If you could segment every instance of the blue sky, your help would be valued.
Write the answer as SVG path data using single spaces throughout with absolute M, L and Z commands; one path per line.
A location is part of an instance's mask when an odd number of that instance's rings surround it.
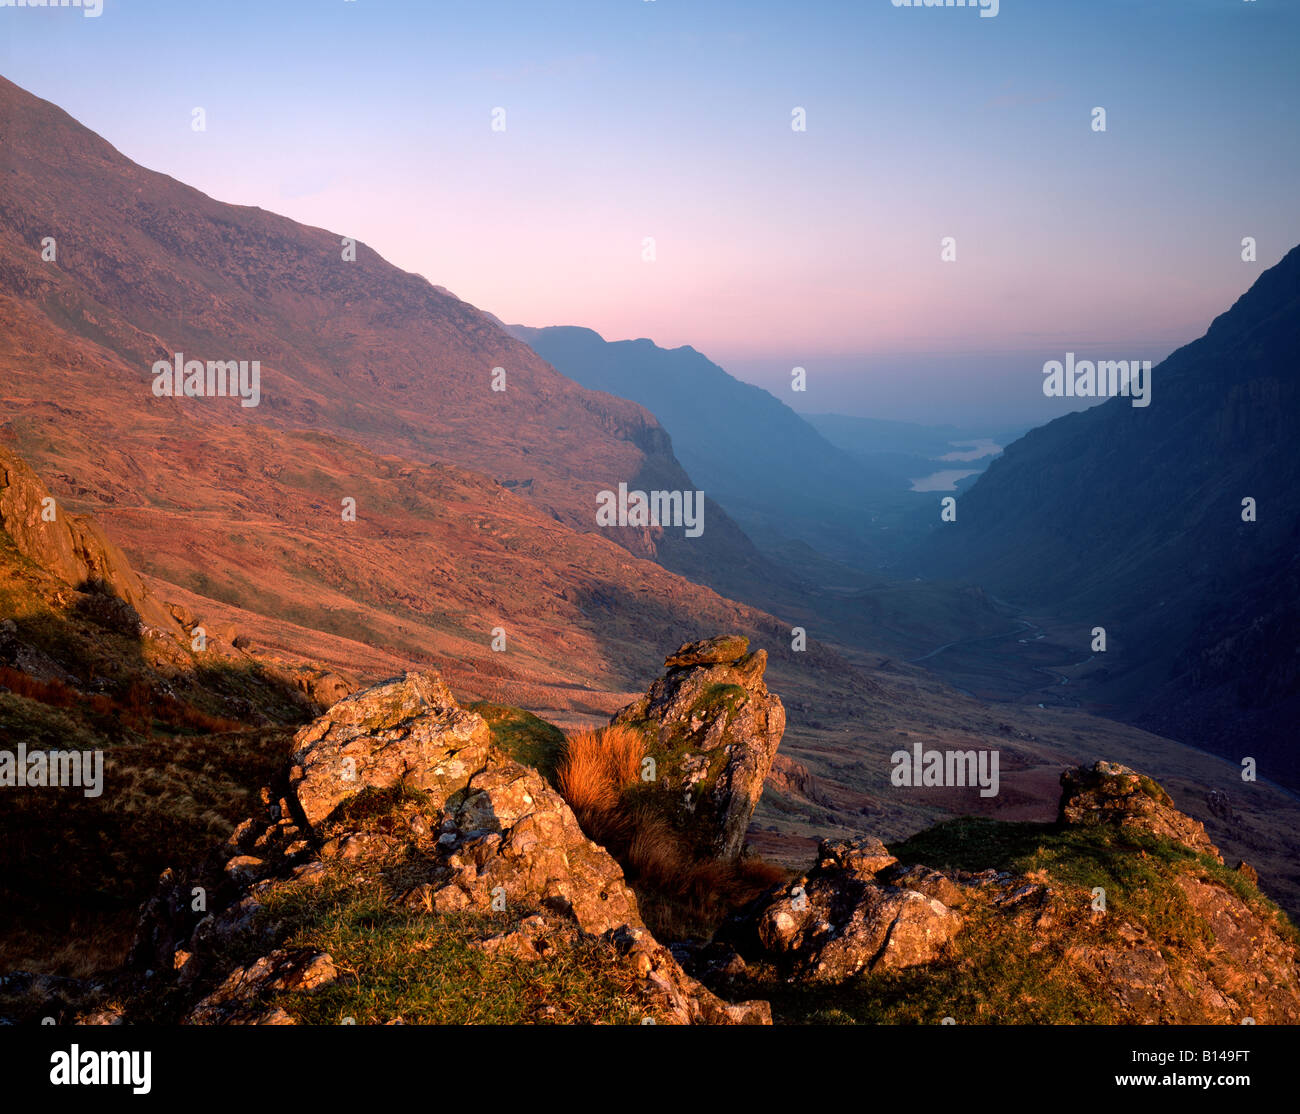
M 104 13 L 0 8 L 0 73 L 65 109 L 132 158 L 227 201 L 257 205 L 364 240 L 393 261 L 514 323 L 589 325 L 613 340 L 645 335 L 666 346 L 689 344 L 800 408 L 930 421 L 1038 420 L 1062 408 L 1041 396 L 1041 364 L 1070 350 L 1103 358 L 1159 357 L 1195 336 L 1300 238 L 1299 5 L 1292 0 L 1002 1 L 996 19 L 968 9 L 895 9 L 889 0 L 807 4 L 649 0 L 554 3 L 405 3 L 364 0 L 197 4 L 105 0 Z M 789 392 L 790 367 L 809 369 L 807 396 Z M 1240 240 L 1257 238 L 1259 263 L 1242 263 Z M 957 262 L 940 262 L 943 236 L 956 238 Z M 1107 109 L 1106 132 L 1091 130 L 1093 107 Z M 190 129 L 192 107 L 206 110 L 207 131 Z M 791 130 L 794 108 L 807 110 L 807 131 Z M 505 108 L 506 131 L 491 130 L 493 108 Z

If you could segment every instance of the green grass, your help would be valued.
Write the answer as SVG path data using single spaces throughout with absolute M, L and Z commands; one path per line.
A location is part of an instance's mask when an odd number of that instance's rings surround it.
M 748 700 L 748 692 L 742 685 L 727 683 L 715 683 L 709 685 L 702 693 L 692 708 L 692 713 L 702 716 L 710 715 L 720 708 L 724 708 L 728 713 L 733 713 Z
M 1061 828 L 1054 824 L 1012 823 L 969 817 L 947 821 L 890 848 L 902 863 L 921 863 L 938 868 L 976 871 L 989 868 L 1023 874 L 1041 870 L 1055 882 L 1089 891 L 1098 886 L 1106 888 L 1108 908 L 1139 920 L 1154 936 L 1174 942 L 1206 941 L 1208 929 L 1192 915 L 1180 890 L 1170 884 L 1175 871 L 1192 870 L 1229 889 L 1291 942 L 1300 945 L 1300 934 L 1283 912 L 1244 875 L 1180 843 L 1158 838 L 1137 830 L 1109 825 Z M 1156 797 L 1164 791 L 1152 781 Z
M 513 929 L 527 913 L 433 915 L 395 909 L 378 883 L 351 885 L 334 881 L 321 886 L 286 887 L 269 895 L 261 916 L 280 926 L 287 947 L 310 947 L 330 953 L 340 973 L 337 981 L 314 992 L 274 993 L 266 997 L 267 1006 L 278 1006 L 302 1024 L 339 1024 L 349 1017 L 357 1024 L 385 1023 L 399 1017 L 408 1024 L 512 1024 L 538 1022 L 577 1024 L 638 1024 L 647 1016 L 660 1020 L 634 989 L 633 976 L 609 946 L 590 938 L 554 948 L 554 954 L 530 961 L 486 953 L 472 944 L 478 939 Z
M 553 785 L 558 762 L 563 755 L 565 737 L 560 729 L 532 714 L 517 708 L 485 702 L 467 704 L 467 709 L 476 712 L 486 720 L 491 731 L 493 744 L 502 753 L 524 765 L 534 768 Z

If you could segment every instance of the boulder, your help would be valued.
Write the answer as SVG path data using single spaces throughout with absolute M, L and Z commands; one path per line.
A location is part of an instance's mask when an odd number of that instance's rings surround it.
M 435 792 L 443 800 L 468 784 L 469 777 L 486 763 L 491 731 L 481 716 L 461 709 L 437 672 L 407 673 L 404 678 L 384 682 L 348 696 L 295 735 L 290 786 L 308 824 L 315 827 L 365 787 L 387 789 L 401 781 L 415 789 Z
M 682 668 L 691 666 L 734 662 L 744 656 L 748 650 L 748 638 L 737 635 L 727 635 L 685 644 L 665 660 L 665 666 L 669 668 Z
M 408 904 L 431 911 L 490 910 L 495 896 L 509 907 L 536 906 L 577 924 L 583 931 L 597 935 L 626 924 L 642 925 L 636 899 L 615 859 L 584 836 L 572 811 L 537 772 L 500 755 L 475 773 L 457 799 L 445 807 L 438 829 L 431 833 L 436 849 L 430 876 L 407 897 Z
M 1221 855 L 1206 833 L 1202 824 L 1176 809 L 1167 792 L 1153 780 L 1117 763 L 1098 761 L 1093 766 L 1068 769 L 1061 775 L 1062 795 L 1059 807 L 1059 822 L 1070 825 L 1112 824 L 1177 842 L 1222 862 Z
M 896 862 L 877 839 L 822 841 L 816 867 L 797 882 L 773 888 L 733 922 L 726 935 L 735 938 L 743 950 L 775 964 L 793 976 L 815 981 L 839 981 L 862 972 L 909 967 L 936 959 L 962 926 L 963 917 L 936 897 L 878 880 L 877 875 Z
M 748 652 L 748 640 L 739 636 L 725 636 L 684 645 L 665 660 L 667 671 L 645 694 L 616 715 L 611 722 L 637 727 L 647 735 L 648 754 L 655 760 L 658 790 L 666 796 L 673 821 L 698 850 L 721 858 L 738 858 L 743 850 L 746 831 L 770 770 L 785 727 L 785 710 L 778 696 L 769 692 L 763 681 L 766 659 L 765 651 Z
M 320 707 L 329 708 L 356 691 L 360 687 L 353 678 L 329 670 L 317 668 L 308 668 L 294 678 L 298 688 L 314 703 Z

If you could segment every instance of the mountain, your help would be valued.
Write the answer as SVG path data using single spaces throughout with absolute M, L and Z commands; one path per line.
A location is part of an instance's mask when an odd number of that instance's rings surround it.
M 1273 776 L 1294 787 L 1297 783 L 1296 723 L 1300 713 L 1300 619 L 1300 524 L 1297 520 L 1290 536 L 1275 553 L 1260 560 L 1256 575 L 1225 587 L 1200 614 L 1197 624 L 1171 666 L 1168 679 L 1144 700 L 1135 721 L 1146 729 L 1215 750 L 1228 740 L 1243 754 L 1254 754 Z
M 576 531 L 596 532 L 597 493 L 626 482 L 631 489 L 694 490 L 660 424 L 637 404 L 584 389 L 557 372 L 478 309 L 356 244 L 353 261 L 343 235 L 303 226 L 257 208 L 222 204 L 169 177 L 139 167 L 56 107 L 0 78 L 0 295 L 6 299 L 6 419 L 21 436 L 39 426 L 104 444 L 104 454 L 77 476 L 83 490 L 125 490 L 150 470 L 133 457 L 159 444 L 199 446 L 213 430 L 307 428 L 340 435 L 376 451 L 462 465 L 491 477 Z M 748 540 L 715 503 L 708 503 L 703 535 L 687 539 L 681 529 L 617 527 L 602 531 L 632 552 L 704 580 L 714 568 L 739 581 L 763 582 L 771 574 Z M 186 359 L 259 361 L 260 389 L 256 406 L 227 398 L 178 399 L 153 396 L 155 361 L 172 361 L 178 352 Z M 38 467 L 55 461 L 48 445 L 24 446 Z M 127 414 L 140 435 L 121 441 L 116 428 Z
M 653 413 L 671 434 L 675 451 L 687 469 L 760 545 L 775 546 L 790 540 L 801 541 L 835 559 L 863 569 L 875 567 L 889 540 L 871 517 L 876 505 L 904 487 L 873 471 L 831 443 L 786 404 L 764 390 L 736 379 L 689 345 L 667 350 L 646 339 L 609 342 L 589 328 L 565 326 L 534 328 L 514 324 L 509 331 L 570 378 L 587 387 L 634 400 Z
M 691 473 L 753 537 L 773 565 L 763 583 L 709 580 L 714 586 L 797 621 L 835 642 L 913 659 L 949 641 L 988 637 L 1007 630 L 1006 609 L 976 592 L 946 583 L 918 582 L 906 560 L 935 517 L 938 496 L 908 491 L 908 478 L 939 468 L 918 453 L 950 451 L 941 430 L 849 418 L 858 449 L 882 426 L 890 429 L 886 445 L 896 448 L 901 436 L 913 447 L 911 454 L 892 452 L 867 458 L 834 446 L 795 411 L 765 391 L 737 380 L 689 346 L 667 350 L 645 339 L 609 343 L 588 328 L 510 326 L 511 332 L 581 384 L 634 399 L 652 411 L 672 436 L 673 447 Z
M 1093 626 L 1106 628 L 1107 652 L 1095 654 L 1082 679 L 1086 699 L 1232 758 L 1256 757 L 1262 775 L 1300 786 L 1300 752 L 1295 749 L 1294 713 L 1300 681 L 1296 663 L 1295 559 L 1300 493 L 1300 247 L 1270 269 L 1200 337 L 1153 368 L 1151 403 L 1144 408 L 1121 396 L 1037 428 L 1008 447 L 959 501 L 956 522 L 938 526 L 927 541 L 924 565 L 933 574 L 964 577 L 1023 607 L 1078 623 L 1074 658 L 1088 657 Z
M 163 869 L 206 840 L 227 838 L 284 758 L 303 719 L 362 685 L 431 668 L 504 738 L 602 724 L 635 698 L 671 648 L 723 631 L 767 652 L 766 679 L 787 712 L 781 753 L 745 835 L 765 858 L 802 868 L 824 837 L 902 839 L 953 813 L 1043 823 L 1055 815 L 1060 768 L 1107 758 L 1156 775 L 1229 855 L 1248 859 L 1287 908 L 1300 907 L 1300 881 L 1294 877 L 1300 808 L 1269 785 L 1242 796 L 1236 765 L 1071 709 L 995 708 L 947 686 L 888 646 L 837 643 L 811 620 L 804 648 L 790 629 L 809 609 L 795 581 L 775 582 L 789 605 L 756 607 L 664 566 L 708 565 L 698 575 L 756 586 L 774 566 L 710 507 L 702 540 L 668 530 L 602 531 L 594 521 L 595 493 L 621 479 L 693 486 L 657 420 L 641 407 L 573 384 L 478 311 L 359 248 L 355 264 L 341 260 L 337 235 L 215 200 L 133 164 L 49 104 L 0 84 L 0 442 L 5 452 L 0 564 L 0 749 L 38 742 L 103 751 L 112 795 L 0 797 L 5 851 L 0 966 L 77 973 L 121 961 L 132 905 Z M 890 756 L 900 744 L 997 749 L 1005 772 L 1000 795 L 892 784 Z M 226 396 L 158 397 L 152 365 L 175 354 L 260 363 L 259 405 Z M 850 585 L 839 610 L 872 609 L 900 647 L 951 640 L 951 621 L 930 596 Z M 974 590 L 965 594 L 975 622 L 999 617 Z M 725 706 L 737 695 L 726 682 L 707 699 Z M 492 368 L 507 368 L 507 391 L 491 391 Z
M 412 519 L 431 506 L 482 541 L 493 536 L 469 515 L 446 516 L 449 499 L 551 520 L 536 536 L 554 540 L 582 534 L 680 574 L 825 637 L 829 622 L 819 622 L 801 573 L 760 553 L 703 485 L 681 468 L 664 427 L 640 405 L 574 384 L 473 306 L 357 245 L 353 262 L 341 235 L 303 226 L 260 209 L 222 204 L 175 180 L 139 167 L 55 107 L 0 79 L 0 174 L 0 300 L 8 325 L 0 342 L 1 431 L 74 509 L 93 513 L 144 573 L 256 614 L 295 617 L 330 633 L 379 639 L 399 606 L 416 619 L 388 644 L 430 650 L 425 624 L 433 622 L 440 645 L 481 647 L 515 615 L 528 626 L 553 605 L 533 606 L 546 581 L 528 581 L 516 563 L 456 567 L 464 552 L 429 541 L 414 568 L 444 585 L 410 585 Z M 614 642 L 656 615 L 675 591 L 648 596 L 631 563 L 575 555 L 559 568 L 613 568 L 617 589 L 599 591 L 597 608 L 586 603 L 586 584 L 569 585 L 573 622 Z M 684 526 L 601 526 L 597 498 L 624 483 L 632 490 L 706 493 L 702 534 L 687 537 Z M 258 397 L 158 397 L 155 365 L 179 354 L 187 360 L 258 362 Z M 685 585 L 702 602 L 673 604 L 679 622 L 705 621 L 716 605 Z M 758 449 L 734 467 L 768 467 Z M 540 636 L 552 645 L 572 642 L 548 626 Z M 445 608 L 434 603 L 445 592 L 457 598 Z M 304 562 L 294 537 L 314 555 Z
M 806 707 L 818 702 L 823 718 L 794 728 L 795 739 L 837 735 L 856 718 L 868 687 L 814 629 L 805 650 L 790 649 L 797 612 L 780 618 L 691 580 L 778 590 L 797 604 L 798 585 L 765 560 L 715 503 L 706 503 L 703 534 L 689 539 L 681 528 L 600 528 L 596 494 L 619 486 L 695 490 L 658 422 L 641 406 L 573 384 L 477 310 L 358 246 L 355 262 L 344 261 L 340 236 L 252 208 L 222 204 L 174 180 L 139 167 L 52 105 L 0 80 L 0 443 L 40 476 L 60 512 L 89 518 L 168 612 L 236 644 L 345 677 L 374 680 L 411 667 L 437 667 L 468 696 L 540 710 L 567 726 L 608 715 L 625 703 L 629 684 L 657 662 L 656 639 L 685 643 L 711 630 L 733 630 L 773 648 L 773 671 Z M 192 358 L 260 363 L 259 398 L 156 396 L 154 362 Z M 54 660 L 77 692 L 94 692 L 98 671 L 79 667 L 58 622 L 27 630 L 25 598 L 17 594 L 1 616 L 18 622 L 24 660 Z M 70 565 L 58 593 L 81 589 L 87 571 Z M 165 691 L 165 676 L 134 678 L 145 688 Z M 491 390 L 496 367 L 505 368 L 505 391 Z M 23 521 L 40 524 L 40 507 L 26 507 Z

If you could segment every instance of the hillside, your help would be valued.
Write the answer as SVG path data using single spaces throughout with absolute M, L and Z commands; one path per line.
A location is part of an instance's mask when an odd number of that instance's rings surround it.
M 168 504 L 178 494 L 161 495 L 169 477 L 193 471 L 192 448 L 214 438 L 306 428 L 421 463 L 455 463 L 494 478 L 574 530 L 596 532 L 596 494 L 625 482 L 633 489 L 695 490 L 654 417 L 632 402 L 584 389 L 555 370 L 483 313 L 421 277 L 395 269 L 362 243 L 349 261 L 343 233 L 305 227 L 262 209 L 224 204 L 162 174 L 139 167 L 59 109 L 0 78 L 0 292 L 7 325 L 0 349 L 0 389 L 7 427 L 36 466 L 75 474 L 79 495 L 108 510 L 119 504 Z M 605 534 L 634 553 L 706 581 L 718 569 L 735 585 L 765 581 L 773 571 L 715 502 L 707 505 L 703 535 L 687 539 L 679 529 L 605 528 Z M 171 361 L 178 352 L 187 359 L 260 361 L 261 379 L 257 406 L 232 398 L 158 398 L 152 393 L 154 361 Z M 51 238 L 55 259 L 41 258 Z M 79 446 L 99 447 L 77 459 Z
M 1035 613 L 1072 621 L 1078 629 L 1071 662 L 1087 659 L 1092 626 L 1105 627 L 1109 647 L 1074 679 L 1084 700 L 1237 759 L 1248 754 L 1260 760 L 1262 775 L 1300 786 L 1293 717 L 1298 678 L 1294 663 L 1294 545 L 1300 513 L 1300 382 L 1300 252 L 1298 247 L 1267 272 L 1199 338 L 1152 369 L 1152 404 L 1142 409 L 1121 396 L 1034 430 L 1011 445 L 959 501 L 957 521 L 932 531 L 922 558 L 931 574 L 965 578 Z M 1254 500 L 1254 521 L 1244 519 L 1245 499 Z
M 172 855 L 197 855 L 226 834 L 255 798 L 257 785 L 282 759 L 291 728 L 350 690 L 352 682 L 314 665 L 253 651 L 238 633 L 200 613 L 208 629 L 200 654 L 178 615 L 195 628 L 196 616 L 168 608 L 138 576 L 98 525 L 57 508 L 53 522 L 41 517 L 49 492 L 25 464 L 0 444 L 0 749 L 9 757 L 19 747 L 103 753 L 102 780 L 94 796 L 75 789 L 32 791 L 6 784 L 0 804 L 0 971 L 24 966 L 79 975 L 119 963 L 130 938 L 135 908 Z

